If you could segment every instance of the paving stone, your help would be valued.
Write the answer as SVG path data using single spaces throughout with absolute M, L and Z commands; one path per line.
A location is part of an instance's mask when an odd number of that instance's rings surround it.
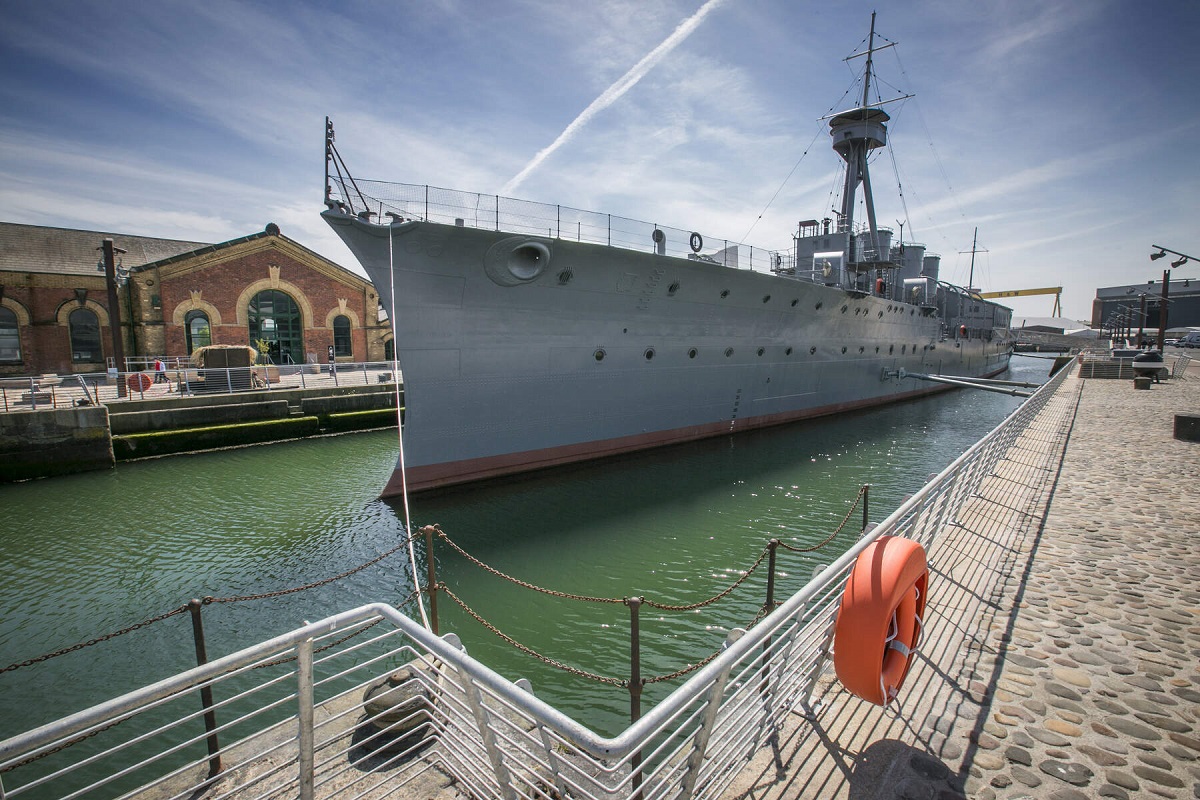
M 1164 786 L 1172 788 L 1181 788 L 1185 785 L 1182 779 L 1166 771 L 1143 765 L 1135 765 L 1131 768 L 1134 774 L 1143 779 Z
M 1036 788 L 1042 784 L 1042 780 L 1037 774 L 1023 766 L 1017 765 L 1012 767 L 1011 772 L 1013 778 L 1022 785 L 1029 788 Z
M 1196 751 L 1200 752 L 1200 739 L 1193 736 L 1188 736 L 1174 733 L 1170 733 L 1169 737 L 1172 741 Z
M 1098 790 L 1098 796 L 1104 798 L 1116 798 L 1116 800 L 1128 800 L 1129 796 L 1128 792 L 1117 786 L 1110 784 L 1103 784 Z
M 1034 726 L 1027 729 L 1028 734 L 1035 739 L 1047 745 L 1057 747 L 1063 747 L 1070 744 L 1070 740 L 1060 734 L 1050 730 Z
M 1035 746 L 1035 740 L 1023 731 L 1014 731 L 1011 736 L 1010 741 L 1014 744 L 1022 747 L 1029 748 Z
M 1037 765 L 1041 771 L 1051 776 L 1072 784 L 1080 786 L 1087 785 L 1090 781 L 1094 774 L 1092 770 L 1081 764 L 1048 759 L 1041 762 Z
M 1113 716 L 1106 719 L 1106 723 L 1111 726 L 1115 730 L 1130 736 L 1145 740 L 1154 741 L 1161 739 L 1161 735 L 1156 731 L 1135 721 L 1120 717 Z
M 1131 791 L 1135 791 L 1139 789 L 1140 783 L 1134 776 L 1122 771 L 1109 769 L 1105 773 L 1105 778 L 1111 783 Z
M 1078 726 L 1065 721 L 1054 719 L 1049 719 L 1044 722 L 1045 727 L 1051 731 L 1069 737 L 1078 737 L 1082 732 Z
M 1050 671 L 1057 679 L 1073 686 L 1084 688 L 1088 688 L 1092 686 L 1092 681 L 1090 677 L 1086 672 L 1077 669 L 1054 668 Z
M 1127 761 L 1119 755 L 1087 743 L 1079 745 L 1077 749 L 1089 757 L 1095 763 L 1099 766 L 1123 766 L 1127 764 Z

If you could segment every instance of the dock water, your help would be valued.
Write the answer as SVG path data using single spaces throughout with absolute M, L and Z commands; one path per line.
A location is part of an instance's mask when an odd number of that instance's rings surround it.
M 1200 530 L 1200 444 L 1173 439 L 1174 414 L 1200 412 L 1200 371 L 1194 366 L 1183 376 L 1137 391 L 1132 381 L 1069 378 L 996 472 L 933 545 L 926 636 L 898 703 L 884 710 L 846 694 L 828 668 L 815 692 L 812 715 L 793 714 L 776 748 L 764 748 L 724 793 L 725 800 L 840 798 L 859 800 L 993 800 L 999 798 L 1200 798 L 1200 551 L 1195 540 Z

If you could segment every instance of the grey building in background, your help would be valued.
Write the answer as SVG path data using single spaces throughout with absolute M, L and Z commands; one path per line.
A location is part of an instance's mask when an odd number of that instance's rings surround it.
M 1143 283 L 1097 289 L 1092 312 L 1092 327 L 1104 329 L 1125 325 L 1135 332 L 1140 327 L 1157 332 L 1161 318 L 1163 283 L 1161 279 L 1153 279 Z M 1188 277 L 1172 275 L 1168 284 L 1168 303 L 1167 329 L 1200 328 L 1200 277 Z

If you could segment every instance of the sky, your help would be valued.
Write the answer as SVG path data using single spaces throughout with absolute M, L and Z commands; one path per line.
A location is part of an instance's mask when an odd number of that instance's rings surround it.
M 1160 280 L 1169 260 L 1149 261 L 1152 244 L 1200 257 L 1200 149 L 1200 1 L 1181 0 L 895 0 L 888 2 L 777 0 L 388 0 L 384 2 L 185 2 L 12 0 L 0 34 L 0 221 L 208 242 L 233 240 L 277 223 L 285 235 L 354 272 L 365 273 L 323 220 L 324 120 L 333 118 L 339 151 L 356 177 L 475 191 L 608 213 L 772 249 L 787 249 L 798 220 L 829 216 L 840 195 L 840 158 L 831 150 L 824 115 L 851 107 L 863 59 L 843 60 L 864 47 L 874 9 L 878 43 L 897 43 L 875 55 L 880 99 L 915 96 L 888 104 L 890 154 L 876 154 L 870 168 L 879 222 L 942 256 L 941 278 L 967 285 L 977 229 L 973 285 L 986 292 L 1062 285 L 1064 316 L 1088 321 L 1096 288 Z M 1013 297 L 1014 319 L 1051 316 L 1053 296 Z M 1200 261 L 1172 270 L 1172 280 L 1200 279 Z

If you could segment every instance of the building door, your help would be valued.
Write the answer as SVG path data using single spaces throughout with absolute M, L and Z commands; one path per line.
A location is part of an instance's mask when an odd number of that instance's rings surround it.
M 304 363 L 304 353 L 302 320 L 298 305 L 288 294 L 278 290 L 267 290 L 257 294 L 251 299 L 248 310 L 249 345 L 261 350 L 259 343 L 264 341 L 267 346 L 263 355 L 269 355 L 274 364 Z

